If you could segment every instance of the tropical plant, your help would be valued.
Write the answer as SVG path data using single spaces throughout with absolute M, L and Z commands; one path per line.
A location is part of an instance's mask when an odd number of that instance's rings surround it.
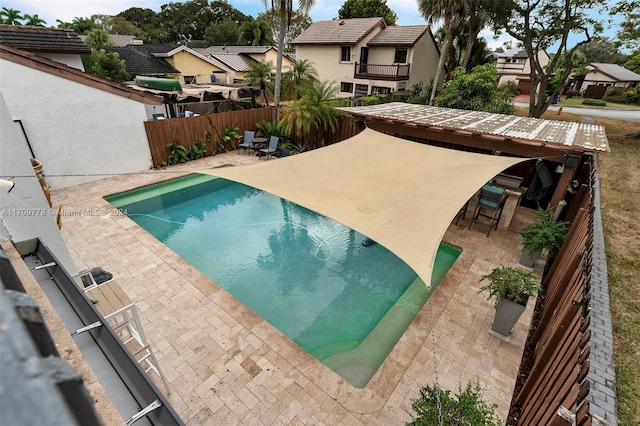
M 169 152 L 167 161 L 162 163 L 165 165 L 173 165 L 183 163 L 189 161 L 189 150 L 183 145 L 178 142 L 171 142 L 166 146 Z
M 286 29 L 285 36 L 285 51 L 295 51 L 290 45 L 290 42 L 307 29 L 312 23 L 312 21 L 308 14 L 304 12 L 294 10 L 291 15 L 291 20 L 289 25 Z M 271 9 L 257 15 L 256 19 L 265 21 L 269 23 L 274 41 L 279 39 L 279 24 L 280 20 L 277 12 Z
M 467 7 L 467 2 L 458 0 L 418 0 L 419 9 L 424 18 L 431 24 L 436 22 L 442 20 L 445 36 L 442 45 L 441 52 L 443 52 L 440 56 L 434 80 L 434 88 L 431 92 L 429 100 L 429 105 L 433 105 L 437 88 L 442 78 L 446 56 L 444 52 L 448 51 L 452 41 L 452 35 Z
M 395 26 L 398 18 L 397 14 L 388 6 L 386 0 L 346 0 L 338 11 L 338 19 L 367 18 L 380 17 L 384 18 L 386 24 L 390 26 Z
M 242 137 L 239 132 L 239 128 L 234 125 L 230 125 L 222 129 L 220 133 L 221 138 L 226 150 L 236 149 L 237 145 L 237 140 Z M 233 141 L 235 138 L 235 144 Z
M 43 26 L 47 23 L 37 15 L 39 14 L 30 15 L 28 14 L 24 14 L 23 18 L 25 21 L 24 25 L 31 26 Z
M 195 160 L 204 157 L 206 150 L 206 145 L 203 141 L 197 140 L 190 145 L 187 151 L 187 155 L 190 160 Z
M 537 213 L 537 222 L 525 226 L 520 232 L 523 238 L 523 246 L 530 251 L 531 256 L 539 256 L 544 250 L 548 250 L 551 257 L 555 255 L 560 248 L 568 232 L 568 222 L 556 221 L 553 213 L 538 208 Z
M 297 59 L 292 62 L 291 69 L 284 74 L 283 79 L 283 98 L 290 99 L 299 99 L 303 90 L 305 85 L 309 84 L 318 79 L 318 73 L 313 63 L 306 59 Z
M 306 86 L 300 99 L 294 101 L 285 107 L 280 122 L 283 129 L 289 134 L 294 135 L 299 138 L 301 143 L 305 145 L 307 138 L 311 136 L 310 145 L 315 148 L 323 145 L 324 133 L 328 131 L 335 131 L 340 117 L 344 116 L 344 113 L 336 109 L 329 102 L 338 94 L 338 87 L 331 82 L 323 81 L 315 81 L 314 83 Z
M 455 425 L 492 426 L 502 424 L 496 413 L 497 405 L 488 403 L 482 400 L 482 389 L 477 381 L 474 386 L 469 382 L 464 390 L 459 385 L 457 394 L 452 395 L 450 391 L 441 389 L 438 385 L 425 385 L 420 391 L 420 397 L 412 402 L 412 408 L 416 417 L 406 425 L 413 426 L 427 426 L 436 424 Z
M 276 136 L 280 138 L 285 138 L 286 134 L 278 121 L 274 121 L 260 120 L 256 125 L 256 136 L 263 137 L 268 139 L 272 136 Z
M 488 292 L 487 299 L 494 298 L 494 303 L 496 308 L 500 307 L 505 299 L 520 304 L 526 304 L 528 297 L 535 296 L 540 289 L 540 283 L 534 274 L 530 271 L 514 267 L 502 266 L 495 268 L 488 274 L 481 276 L 480 283 L 487 279 L 490 283 L 480 288 L 480 291 L 484 291 Z
M 122 82 L 128 79 L 128 73 L 126 72 L 125 61 L 119 57 L 118 52 L 106 52 L 105 49 L 98 49 L 92 48 L 90 55 L 82 55 L 81 59 L 86 72 L 93 74 L 99 77 L 107 79 L 111 81 Z
M 285 44 L 285 35 L 286 31 L 292 22 L 292 17 L 294 13 L 293 0 L 271 0 L 271 9 L 279 17 L 278 36 L 278 47 L 276 67 L 276 75 L 274 91 L 274 119 L 279 116 L 279 107 L 281 96 L 282 70 L 282 61 Z M 315 4 L 315 0 L 298 0 L 299 7 L 298 10 L 304 14 Z M 264 4 L 268 7 L 268 0 L 263 0 Z
M 245 44 L 253 46 L 269 46 L 274 44 L 271 28 L 268 22 L 259 19 L 257 20 L 252 20 L 243 22 L 240 27 L 240 31 L 239 40 L 241 44 Z
M 24 19 L 19 10 L 12 9 L 12 8 L 3 7 L 0 11 L 0 16 L 3 24 L 14 25 L 21 25 L 20 20 Z
M 250 69 L 244 73 L 245 83 L 251 86 L 259 86 L 263 97 L 264 102 L 268 105 L 269 92 L 271 92 L 271 73 L 273 66 L 272 62 L 268 61 L 261 61 L 259 62 L 254 62 L 250 64 Z
M 492 113 L 513 114 L 514 108 L 510 94 L 497 88 L 497 72 L 496 67 L 492 64 L 483 64 L 475 67 L 471 73 L 467 74 L 464 68 L 460 67 L 453 72 L 453 78 L 446 83 L 442 91 L 435 99 L 434 106 L 459 109 L 481 111 Z

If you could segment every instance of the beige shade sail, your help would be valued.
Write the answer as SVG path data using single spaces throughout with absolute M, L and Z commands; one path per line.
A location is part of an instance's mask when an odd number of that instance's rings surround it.
M 251 165 L 210 169 L 201 172 L 245 184 L 278 196 L 333 219 L 367 236 L 388 249 L 410 266 L 428 286 L 431 282 L 432 268 L 440 242 L 449 225 L 462 206 L 486 183 L 503 170 L 526 159 L 478 154 L 430 146 L 394 137 L 370 129 L 366 129 L 354 137 L 326 147 L 305 153 Z

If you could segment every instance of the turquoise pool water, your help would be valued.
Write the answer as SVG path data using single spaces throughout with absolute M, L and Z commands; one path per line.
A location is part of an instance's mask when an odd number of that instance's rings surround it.
M 365 236 L 326 217 L 254 188 L 210 176 L 195 175 L 111 197 L 107 200 L 128 214 L 130 218 L 311 354 L 358 387 L 365 386 L 429 296 L 423 283 L 404 262 L 378 244 L 368 247 L 362 245 Z M 432 284 L 437 285 L 459 255 L 460 251 L 442 244 L 437 257 Z

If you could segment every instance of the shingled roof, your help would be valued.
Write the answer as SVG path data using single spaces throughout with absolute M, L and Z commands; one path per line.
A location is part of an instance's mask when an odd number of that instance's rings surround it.
M 608 75 L 621 82 L 640 82 L 640 75 L 639 75 L 632 71 L 620 66 L 621 65 L 606 63 L 590 63 L 589 65 L 603 73 Z
M 139 92 L 122 84 L 110 81 L 68 66 L 33 53 L 11 47 L 6 45 L 0 44 L 0 59 L 6 60 L 77 83 L 140 102 L 151 105 L 161 105 L 163 101 L 159 97 L 149 94 Z
M 0 25 L 0 44 L 6 45 L 26 51 L 35 52 L 39 52 L 81 54 L 89 54 L 91 50 L 73 30 L 67 29 L 50 28 L 34 26 L 6 25 Z
M 357 18 L 355 19 L 346 19 L 325 21 L 321 21 L 314 23 L 306 30 L 290 43 L 294 45 L 307 44 L 324 44 L 355 45 L 359 43 L 363 38 L 377 27 L 387 28 L 383 18 Z
M 407 47 L 413 46 L 429 29 L 429 25 L 421 25 L 419 26 L 391 26 L 386 28 L 377 34 L 368 42 L 368 46 L 384 46 Z
M 124 58 L 127 73 L 134 75 L 160 76 L 180 74 L 180 72 L 163 59 L 157 57 L 152 53 L 166 53 L 175 47 L 168 45 L 129 45 L 127 46 L 106 46 L 100 47 L 109 52 L 117 52 L 122 60 Z

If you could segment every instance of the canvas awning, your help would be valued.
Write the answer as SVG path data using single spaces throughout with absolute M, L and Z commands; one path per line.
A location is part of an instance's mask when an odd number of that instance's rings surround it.
M 478 154 L 435 147 L 398 138 L 368 129 L 350 139 L 310 152 L 252 165 L 211 169 L 200 172 L 242 183 L 263 190 L 331 218 L 371 238 L 391 251 L 411 267 L 426 284 L 430 285 L 432 268 L 440 242 L 449 225 L 459 210 L 483 184 L 508 167 L 527 159 Z

